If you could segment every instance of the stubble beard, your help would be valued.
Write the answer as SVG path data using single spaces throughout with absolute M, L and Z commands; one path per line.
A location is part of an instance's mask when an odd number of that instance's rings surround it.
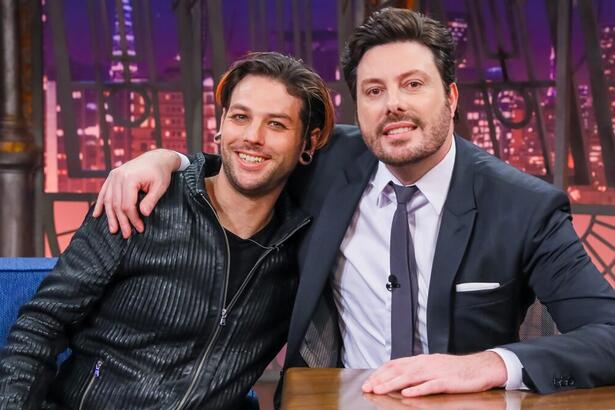
M 279 174 L 279 169 L 270 169 L 260 175 L 258 180 L 247 184 L 242 182 L 235 169 L 232 156 L 234 156 L 233 150 L 227 149 L 222 145 L 220 150 L 220 154 L 222 159 L 222 168 L 226 178 L 231 186 L 242 195 L 253 198 L 263 197 L 281 185 L 285 184 L 290 172 L 283 175 Z M 259 150 L 251 147 L 250 150 L 255 151 Z
M 398 115 L 390 115 L 383 122 L 377 126 L 375 131 L 370 134 L 366 134 L 361 130 L 366 143 L 370 149 L 379 160 L 385 164 L 398 167 L 418 163 L 436 153 L 444 144 L 448 136 L 450 127 L 451 115 L 450 105 L 447 101 L 441 109 L 436 119 L 431 124 L 425 124 L 425 121 L 412 114 Z M 417 141 L 387 141 L 388 148 L 384 146 L 383 129 L 389 123 L 399 121 L 412 121 L 422 132 L 422 138 Z

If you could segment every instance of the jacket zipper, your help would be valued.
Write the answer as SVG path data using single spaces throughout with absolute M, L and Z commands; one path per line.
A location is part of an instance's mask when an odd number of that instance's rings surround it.
M 103 364 L 103 361 L 99 359 L 96 363 L 93 372 L 93 374 L 85 390 L 83 395 L 79 406 L 79 410 L 81 410 L 84 408 L 84 404 L 87 397 L 96 379 L 100 378 L 100 371 Z
M 299 225 L 273 245 L 266 250 L 257 261 L 248 274 L 248 275 L 232 299 L 224 310 L 224 314 L 228 314 L 228 311 L 232 308 L 247 286 L 259 265 L 273 250 L 278 248 L 285 241 L 309 222 L 309 219 L 306 219 Z M 224 326 L 221 322 L 220 324 Z
M 223 302 L 220 319 L 212 337 L 200 359 L 192 380 L 185 394 L 180 401 L 175 410 L 181 410 L 185 405 L 195 386 L 207 358 L 221 330 L 226 324 L 226 320 L 229 312 L 236 302 L 238 298 L 248 284 L 256 269 L 265 257 L 275 249 L 276 249 L 291 236 L 309 222 L 309 219 L 305 219 L 302 223 L 282 238 L 276 243 L 267 249 L 265 253 L 261 255 L 244 280 L 242 284 L 228 305 L 226 305 L 226 299 L 227 295 L 230 266 L 230 250 L 228 238 L 215 210 L 202 192 L 201 194 L 202 198 L 212 211 L 224 235 L 228 262 L 226 268 L 226 272 L 224 285 Z
M 219 322 L 219 326 L 216 327 L 212 336 L 204 352 L 199 361 L 194 375 L 186 392 L 175 409 L 177 410 L 181 410 L 187 402 L 187 401 L 195 386 L 204 365 L 206 359 L 221 330 L 221 326 L 226 324 L 227 311 L 225 307 L 228 286 L 228 282 L 230 271 L 230 248 L 226 232 L 223 227 L 215 210 L 202 192 L 201 197 L 211 210 L 215 217 L 223 233 L 225 241 L 227 260 L 224 282 L 223 299 L 223 305 L 221 311 L 221 316 Z

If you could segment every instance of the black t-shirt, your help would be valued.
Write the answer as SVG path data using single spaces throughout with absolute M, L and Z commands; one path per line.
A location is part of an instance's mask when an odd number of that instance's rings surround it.
M 274 213 L 272 219 L 264 228 L 248 239 L 243 239 L 225 229 L 228 238 L 230 253 L 230 264 L 229 279 L 227 293 L 227 303 L 231 300 L 261 255 L 270 244 L 274 233 L 279 224 L 278 219 Z

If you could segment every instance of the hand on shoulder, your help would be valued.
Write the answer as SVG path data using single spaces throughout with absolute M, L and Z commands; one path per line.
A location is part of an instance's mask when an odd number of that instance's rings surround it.
M 140 203 L 139 210 L 144 216 L 148 216 L 169 186 L 172 172 L 179 168 L 181 161 L 176 152 L 164 149 L 157 149 L 143 154 L 112 170 L 103 185 L 97 199 L 93 213 L 93 217 L 100 217 L 105 211 L 108 221 L 108 226 L 111 233 L 116 233 L 120 228 L 124 238 L 128 238 L 131 234 L 131 225 L 139 232 L 143 232 L 144 228 L 143 222 L 137 209 L 138 192 L 143 190 L 146 194 Z

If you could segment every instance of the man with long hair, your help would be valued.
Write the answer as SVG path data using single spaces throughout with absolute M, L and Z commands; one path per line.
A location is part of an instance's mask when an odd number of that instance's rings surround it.
M 65 409 L 238 409 L 250 388 L 284 344 L 298 280 L 296 245 L 311 218 L 294 205 L 283 187 L 297 163 L 309 164 L 315 151 L 326 143 L 333 125 L 333 105 L 323 79 L 296 59 L 276 53 L 254 53 L 233 64 L 217 86 L 217 102 L 224 108 L 218 139 L 221 155 L 196 154 L 187 170 L 174 174 L 156 209 L 144 221 L 145 232 L 125 240 L 109 233 L 105 218 L 93 218 L 90 212 L 49 276 L 45 278 L 32 300 L 23 306 L 10 333 L 0 361 L 0 409 Z M 56 374 L 56 357 L 68 346 L 72 352 Z

